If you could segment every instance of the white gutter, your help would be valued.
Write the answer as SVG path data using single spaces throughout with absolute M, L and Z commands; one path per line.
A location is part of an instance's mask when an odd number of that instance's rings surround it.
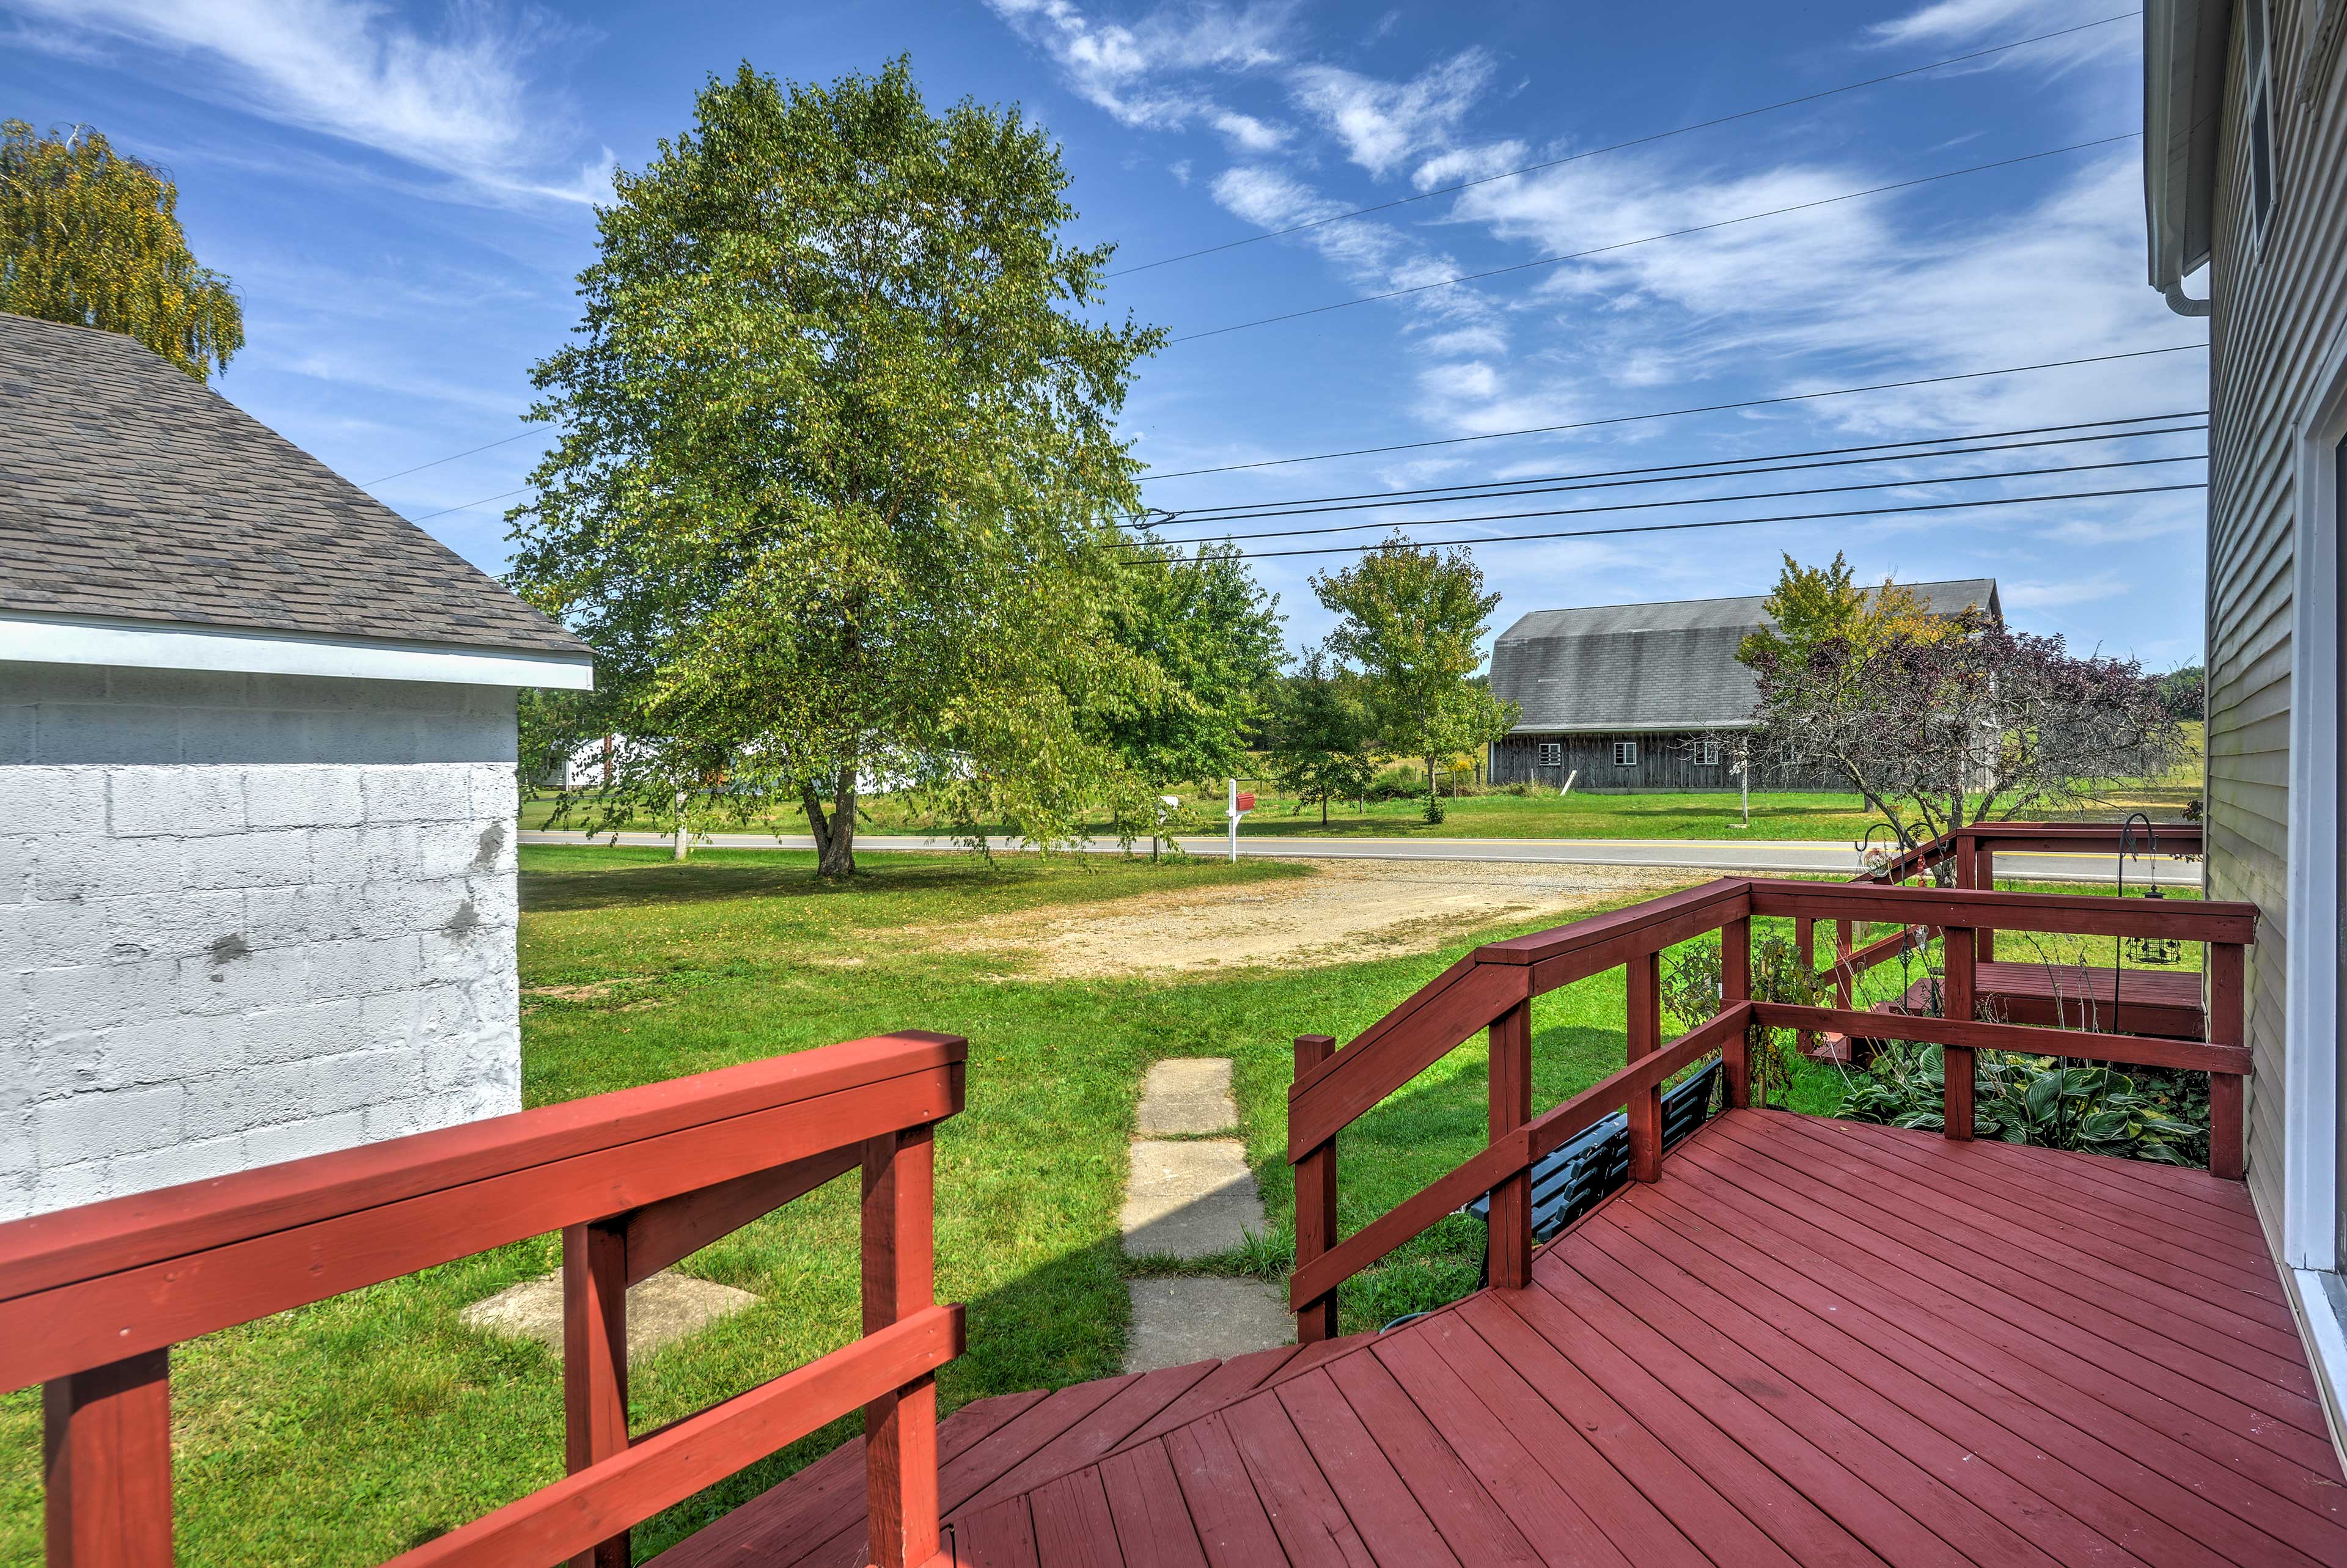
M 0 615 L 0 661 L 573 690 L 593 689 L 592 656 L 360 639 L 339 639 L 172 623 L 144 624 Z
M 2211 248 L 2217 138 L 2221 117 L 2231 14 L 2229 0 L 2144 0 L 2144 132 L 2142 142 L 2149 283 L 2179 315 L 2207 316 L 2212 302 L 2185 294 L 2182 281 L 2208 261 Z

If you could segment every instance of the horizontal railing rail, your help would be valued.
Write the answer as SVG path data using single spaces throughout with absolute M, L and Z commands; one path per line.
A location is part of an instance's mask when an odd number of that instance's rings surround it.
M 2209 1072 L 2212 1173 L 2238 1179 L 2241 1170 L 2243 1084 L 2251 1061 L 2242 1044 L 2241 955 L 2257 932 L 2255 906 L 2200 900 L 2146 900 L 1879 883 L 1727 878 L 1546 931 L 1482 946 L 1450 968 L 1341 1050 L 1327 1035 L 1298 1038 L 1289 1105 L 1288 1157 L 1296 1171 L 1296 1263 L 1289 1288 L 1301 1340 L 1327 1338 L 1337 1330 L 1337 1287 L 1463 1204 L 1489 1195 L 1488 1280 L 1503 1288 L 1530 1282 L 1530 1170 L 1537 1161 L 1615 1108 L 1627 1108 L 1633 1179 L 1659 1180 L 1662 1152 L 1660 1093 L 1669 1078 L 1717 1050 L 1723 1057 L 1730 1106 L 1748 1104 L 1747 1030 L 1755 1026 L 1896 1036 L 1940 1045 L 1946 1058 L 1946 1136 L 1973 1135 L 1973 1053 L 1987 1048 Z M 1994 929 L 2091 936 L 2162 937 L 2209 944 L 2208 1040 L 2198 1042 L 2008 1024 L 1975 1019 L 1975 937 Z M 1482 1150 L 1348 1237 L 1337 1235 L 1337 1138 L 1341 1131 L 1481 1030 L 1490 1046 L 1488 1143 Z M 1855 1010 L 1845 981 L 1838 1009 L 1752 999 L 1751 922 L 1758 917 L 1788 917 L 1805 944 L 1817 920 L 1835 920 L 1844 933 L 1858 920 L 1896 925 L 1892 945 L 1925 930 L 1942 941 L 1945 970 L 1943 1019 Z M 1531 1006 L 1534 997 L 1618 967 L 1626 972 L 1625 1065 L 1620 1071 L 1536 1118 L 1531 1107 Z M 1660 954 L 1717 930 L 1721 935 L 1721 1010 L 1675 1041 L 1662 1040 Z
M 176 1343 L 550 1231 L 564 1235 L 566 1478 L 402 1555 L 399 1564 L 627 1563 L 630 1527 L 844 1414 L 866 1409 L 875 1563 L 923 1563 L 937 1550 L 934 1372 L 962 1348 L 962 1309 L 933 1300 L 932 1128 L 962 1106 L 966 1043 L 955 1036 L 912 1032 L 846 1043 L 0 1225 L 0 1389 L 45 1385 L 48 1553 L 51 1563 L 164 1568 L 173 1559 L 168 1358 Z M 864 1337 L 776 1379 L 633 1440 L 626 1425 L 626 1286 L 858 1166 L 863 1174 Z

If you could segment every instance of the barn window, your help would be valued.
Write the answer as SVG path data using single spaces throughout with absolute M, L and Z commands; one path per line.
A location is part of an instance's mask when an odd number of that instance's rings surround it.
M 2247 120 L 2251 208 L 2255 233 L 2261 239 L 2273 200 L 2273 138 L 2267 6 L 2264 0 L 2252 0 L 2243 8 L 2248 88 Z
M 1638 746 L 1636 741 L 1617 741 L 1613 743 L 1613 755 L 1614 764 L 1618 767 L 1636 767 L 1638 761 Z
M 1538 743 L 1537 749 L 1537 766 L 1553 766 L 1563 765 L 1563 749 L 1561 742 Z
M 1721 744 L 1717 739 L 1705 739 L 1699 742 L 1697 749 L 1697 762 L 1699 766 L 1713 767 L 1719 765 L 1721 757 Z

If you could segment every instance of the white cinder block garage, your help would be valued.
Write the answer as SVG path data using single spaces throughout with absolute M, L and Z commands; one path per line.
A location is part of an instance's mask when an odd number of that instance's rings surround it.
M 75 411 L 0 455 L 0 1220 L 519 1108 L 514 817 L 517 688 L 589 684 L 584 646 L 414 528 L 128 339 L 0 315 L 0 402 Z

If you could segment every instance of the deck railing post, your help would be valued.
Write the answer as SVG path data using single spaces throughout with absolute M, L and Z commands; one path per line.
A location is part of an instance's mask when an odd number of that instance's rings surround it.
M 1854 951 L 1854 928 L 1852 920 L 1842 918 L 1836 921 L 1835 939 L 1836 967 L 1836 993 L 1840 1006 L 1845 1009 L 1852 1009 L 1854 997 L 1854 972 L 1850 966 L 1850 960 Z
M 1973 867 L 1972 885 L 1976 890 L 1993 891 L 1994 849 L 1991 842 L 1976 835 L 1973 841 Z M 1974 947 L 1976 962 L 1993 962 L 1994 948 L 1993 927 L 1975 927 Z
M 1532 1114 L 1532 1055 L 1531 1003 L 1528 998 L 1512 1007 L 1489 1025 L 1489 1136 L 1494 1143 L 1530 1122 Z M 1487 1229 L 1487 1282 L 1493 1287 L 1521 1289 L 1531 1284 L 1532 1213 L 1530 1171 L 1525 1169 L 1506 1179 L 1490 1194 Z
M 45 1510 L 46 1559 L 51 1568 L 169 1568 L 173 1561 L 172 1487 L 168 1349 L 158 1349 L 50 1381 L 44 1387 Z
M 863 1328 L 869 1335 L 934 1305 L 934 1143 L 932 1127 L 922 1125 L 866 1140 L 864 1149 L 862 1223 Z M 939 1539 L 935 1376 L 926 1375 L 866 1405 L 868 1541 L 871 1563 L 881 1568 L 918 1568 L 938 1553 Z
M 2214 1044 L 2240 1046 L 2245 1040 L 2245 953 L 2240 944 L 2209 944 L 2207 948 L 2209 968 L 2208 1038 Z M 2232 1073 L 2209 1074 L 2209 1171 L 2212 1175 L 2232 1180 L 2241 1179 L 2245 1172 L 2244 1128 L 2245 1098 L 2243 1076 Z
M 563 1342 L 567 1472 L 575 1474 L 625 1450 L 629 1443 L 626 1288 L 628 1281 L 627 1233 L 624 1216 L 565 1227 L 563 1241 Z M 624 1529 L 570 1559 L 572 1568 L 627 1568 L 631 1561 L 630 1533 Z
M 1296 1259 L 1298 1269 L 1327 1252 L 1337 1243 L 1337 1144 L 1333 1136 L 1298 1160 L 1294 1165 Z M 1337 1322 L 1337 1298 L 1333 1291 L 1304 1306 L 1296 1314 L 1297 1342 L 1307 1344 L 1335 1337 Z M 1306 1035 L 1294 1040 L 1295 1079 L 1299 1081 L 1334 1053 L 1337 1040 L 1327 1035 Z
M 1727 922 L 1721 928 L 1722 1009 L 1750 999 L 1751 921 L 1748 916 Z M 1722 1045 L 1722 1056 L 1726 1079 L 1726 1102 L 1729 1107 L 1745 1107 L 1750 1104 L 1748 1040 L 1748 1030 Z
M 1971 1020 L 1975 1011 L 1974 934 L 1973 928 L 1950 927 L 1943 930 L 1943 1013 L 1950 1020 Z M 1971 1047 L 1943 1046 L 1943 1128 L 1947 1139 L 1963 1141 L 1974 1136 L 1974 1054 Z
M 1635 1062 L 1662 1045 L 1660 1009 L 1660 952 L 1652 951 L 1631 958 L 1626 964 L 1627 1025 L 1625 1036 L 1627 1061 Z M 1651 1183 L 1660 1179 L 1662 1153 L 1661 1089 L 1658 1084 L 1633 1095 L 1627 1107 L 1630 1174 L 1635 1181 Z

